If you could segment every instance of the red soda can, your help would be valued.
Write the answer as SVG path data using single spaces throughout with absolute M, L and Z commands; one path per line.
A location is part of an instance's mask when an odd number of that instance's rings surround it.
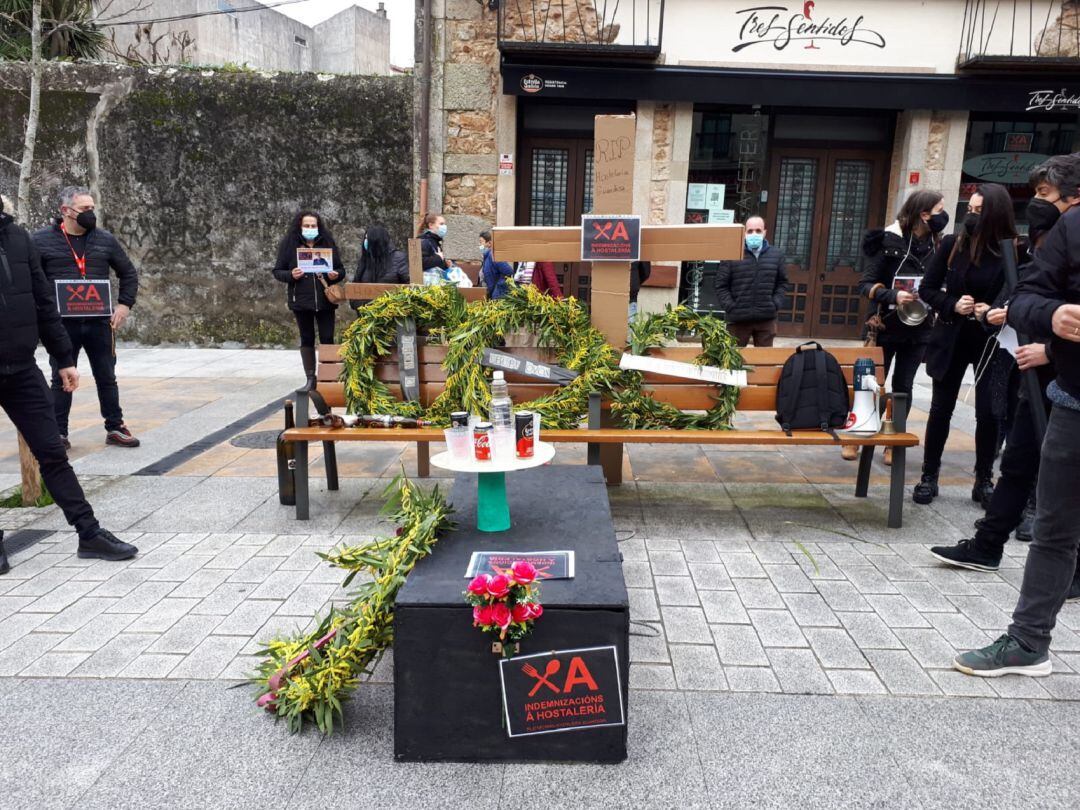
M 474 430 L 474 444 L 475 458 L 478 460 L 491 460 L 492 456 L 491 439 L 493 427 L 490 422 L 480 422 L 475 425 Z
M 468 423 L 469 415 L 467 411 L 459 411 L 450 413 L 450 424 L 452 428 L 461 427 L 467 427 Z
M 530 458 L 534 456 L 534 416 L 532 412 L 526 411 L 517 411 L 515 415 L 515 433 L 516 455 L 520 458 Z

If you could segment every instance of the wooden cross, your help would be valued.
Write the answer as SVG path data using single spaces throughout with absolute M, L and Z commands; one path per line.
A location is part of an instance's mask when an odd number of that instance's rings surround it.
M 633 199 L 636 117 L 632 115 L 595 117 L 593 214 L 633 214 Z M 713 261 L 739 259 L 743 257 L 743 226 L 734 224 L 714 225 L 642 226 L 640 259 L 646 261 Z M 577 262 L 581 260 L 582 228 L 572 227 L 498 227 L 493 230 L 493 253 L 499 261 L 534 261 Z M 626 345 L 629 301 L 630 266 L 628 262 L 593 263 L 590 314 L 592 324 L 603 333 L 611 345 L 620 349 Z

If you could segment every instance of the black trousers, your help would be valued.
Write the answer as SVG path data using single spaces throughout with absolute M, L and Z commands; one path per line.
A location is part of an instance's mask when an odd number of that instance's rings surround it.
M 335 309 L 328 307 L 317 311 L 313 310 L 293 311 L 299 330 L 301 347 L 315 347 L 316 326 L 317 325 L 319 344 L 324 345 L 333 344 L 335 328 Z
M 1077 482 L 1080 478 L 1080 411 L 1053 406 L 1041 454 L 1041 470 L 1038 483 L 1036 516 L 1033 526 L 1033 537 L 1025 566 L 1019 599 L 1008 633 L 1039 653 L 1048 651 L 1058 612 L 1062 607 L 1075 574 L 1080 533 L 1080 500 L 1077 496 Z
M 115 371 L 114 335 L 108 318 L 65 318 L 63 322 L 72 341 L 74 360 L 77 365 L 80 350 L 84 349 L 90 362 L 99 402 L 100 412 L 107 431 L 119 429 L 124 423 Z M 52 393 L 55 410 L 55 416 L 60 435 L 69 435 L 69 418 L 73 395 L 63 391 L 56 361 L 52 358 Z
M 923 472 L 937 474 L 950 429 L 951 420 L 967 367 L 977 367 L 981 359 L 985 364 L 990 358 L 983 355 L 991 336 L 976 321 L 966 321 L 957 336 L 951 362 L 944 375 L 933 382 L 933 390 L 925 440 Z M 976 449 L 975 471 L 980 475 L 990 475 L 998 446 L 1000 423 L 993 413 L 992 375 L 988 371 L 979 378 L 975 393 L 976 429 L 975 437 Z
M 1010 535 L 1022 521 L 1022 514 L 1039 474 L 1041 453 L 1040 444 L 1033 421 L 1030 401 L 1027 397 L 1019 398 L 1000 464 L 1000 475 L 995 485 L 992 499 L 980 529 L 976 532 L 976 539 L 987 548 L 1002 549 Z M 1049 413 L 1048 404 L 1040 401 L 1039 407 L 1046 407 Z
M 895 362 L 892 381 L 892 392 L 907 394 L 909 398 L 908 403 L 910 409 L 914 382 L 919 366 L 923 361 L 926 349 L 925 343 L 882 343 L 881 347 L 883 351 L 886 377 Z
M 98 531 L 99 525 L 68 460 L 57 426 L 52 399 L 43 375 L 35 365 L 10 375 L 0 375 L 0 405 L 26 441 L 39 464 L 42 477 L 46 486 L 68 521 L 84 539 Z

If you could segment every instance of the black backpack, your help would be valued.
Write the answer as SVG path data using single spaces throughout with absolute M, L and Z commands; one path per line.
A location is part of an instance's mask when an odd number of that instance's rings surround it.
M 845 426 L 850 410 L 849 390 L 838 361 L 817 342 L 808 342 L 797 347 L 795 352 L 784 364 L 777 387 L 777 407 L 776 420 L 789 436 L 792 430 L 806 429 L 820 429 L 835 436 L 834 429 Z

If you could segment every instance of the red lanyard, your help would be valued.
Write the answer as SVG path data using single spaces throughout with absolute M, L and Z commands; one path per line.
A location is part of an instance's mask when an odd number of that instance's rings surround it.
M 86 278 L 86 255 L 79 256 L 72 245 L 66 230 L 65 224 L 61 220 L 60 228 L 64 235 L 70 250 L 71 250 L 76 266 L 82 278 Z

